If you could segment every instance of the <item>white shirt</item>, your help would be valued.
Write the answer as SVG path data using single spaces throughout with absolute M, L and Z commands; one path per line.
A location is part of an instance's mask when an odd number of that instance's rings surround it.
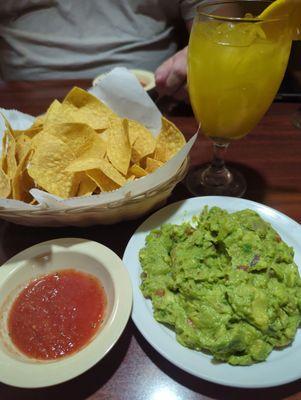
M 28 80 L 78 78 L 91 78 L 116 66 L 145 69 L 154 71 L 162 62 L 175 53 L 177 46 L 175 34 L 175 25 L 180 19 L 188 20 L 193 17 L 196 0 L 52 0 L 6 0 L 0 2 L 0 80 Z

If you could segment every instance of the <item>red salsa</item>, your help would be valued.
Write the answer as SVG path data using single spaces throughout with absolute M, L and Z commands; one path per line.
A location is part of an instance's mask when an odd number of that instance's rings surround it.
M 103 319 L 106 305 L 106 295 L 99 281 L 92 275 L 71 269 L 66 269 L 39 278 L 29 283 L 27 287 L 23 289 L 12 305 L 8 319 L 8 327 L 11 340 L 20 351 L 30 357 L 43 360 L 56 359 L 77 352 L 91 340 L 97 331 Z

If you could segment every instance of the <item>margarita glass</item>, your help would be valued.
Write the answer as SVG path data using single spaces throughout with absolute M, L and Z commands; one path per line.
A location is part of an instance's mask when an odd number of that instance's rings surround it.
M 190 99 L 195 116 L 204 135 L 210 138 L 213 142 L 214 156 L 210 166 L 204 166 L 193 171 L 187 176 L 187 187 L 193 194 L 242 196 L 246 188 L 245 180 L 239 172 L 226 167 L 224 161 L 224 153 L 231 142 L 248 134 L 259 122 L 271 104 L 279 88 L 285 72 L 290 52 L 292 40 L 292 34 L 288 19 L 286 15 L 276 18 L 261 19 L 257 16 L 271 3 L 266 1 L 241 0 L 243 1 L 222 1 L 207 3 L 198 7 L 191 32 L 188 51 L 188 84 Z

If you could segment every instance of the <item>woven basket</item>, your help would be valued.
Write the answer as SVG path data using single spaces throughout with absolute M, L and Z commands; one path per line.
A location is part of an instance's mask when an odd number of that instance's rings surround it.
M 82 207 L 74 207 L 67 209 L 53 209 L 49 208 L 41 210 L 18 210 L 10 211 L 0 210 L 0 218 L 20 225 L 53 227 L 58 226 L 78 226 L 80 227 L 101 224 L 108 225 L 127 220 L 135 219 L 140 217 L 147 213 L 164 205 L 171 194 L 175 186 L 183 179 L 187 172 L 188 168 L 188 159 L 186 158 L 180 168 L 171 179 L 136 197 L 128 197 L 120 201 L 105 204 Z

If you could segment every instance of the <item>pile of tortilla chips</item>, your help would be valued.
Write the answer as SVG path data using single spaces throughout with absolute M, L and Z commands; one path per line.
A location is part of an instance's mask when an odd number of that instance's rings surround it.
M 62 103 L 55 99 L 44 115 L 37 117 L 33 125 L 28 130 L 13 130 L 6 120 L 6 129 L 3 135 L 0 175 L 0 197 L 32 202 L 33 198 L 28 191 L 32 188 L 38 188 L 63 198 L 68 198 L 76 196 L 85 196 L 114 190 L 135 179 L 140 178 L 152 172 L 161 166 L 178 152 L 186 144 L 182 133 L 170 122 L 162 117 L 162 129 L 157 138 L 153 137 L 150 131 L 137 121 L 121 118 L 94 96 L 76 86 L 67 95 Z

